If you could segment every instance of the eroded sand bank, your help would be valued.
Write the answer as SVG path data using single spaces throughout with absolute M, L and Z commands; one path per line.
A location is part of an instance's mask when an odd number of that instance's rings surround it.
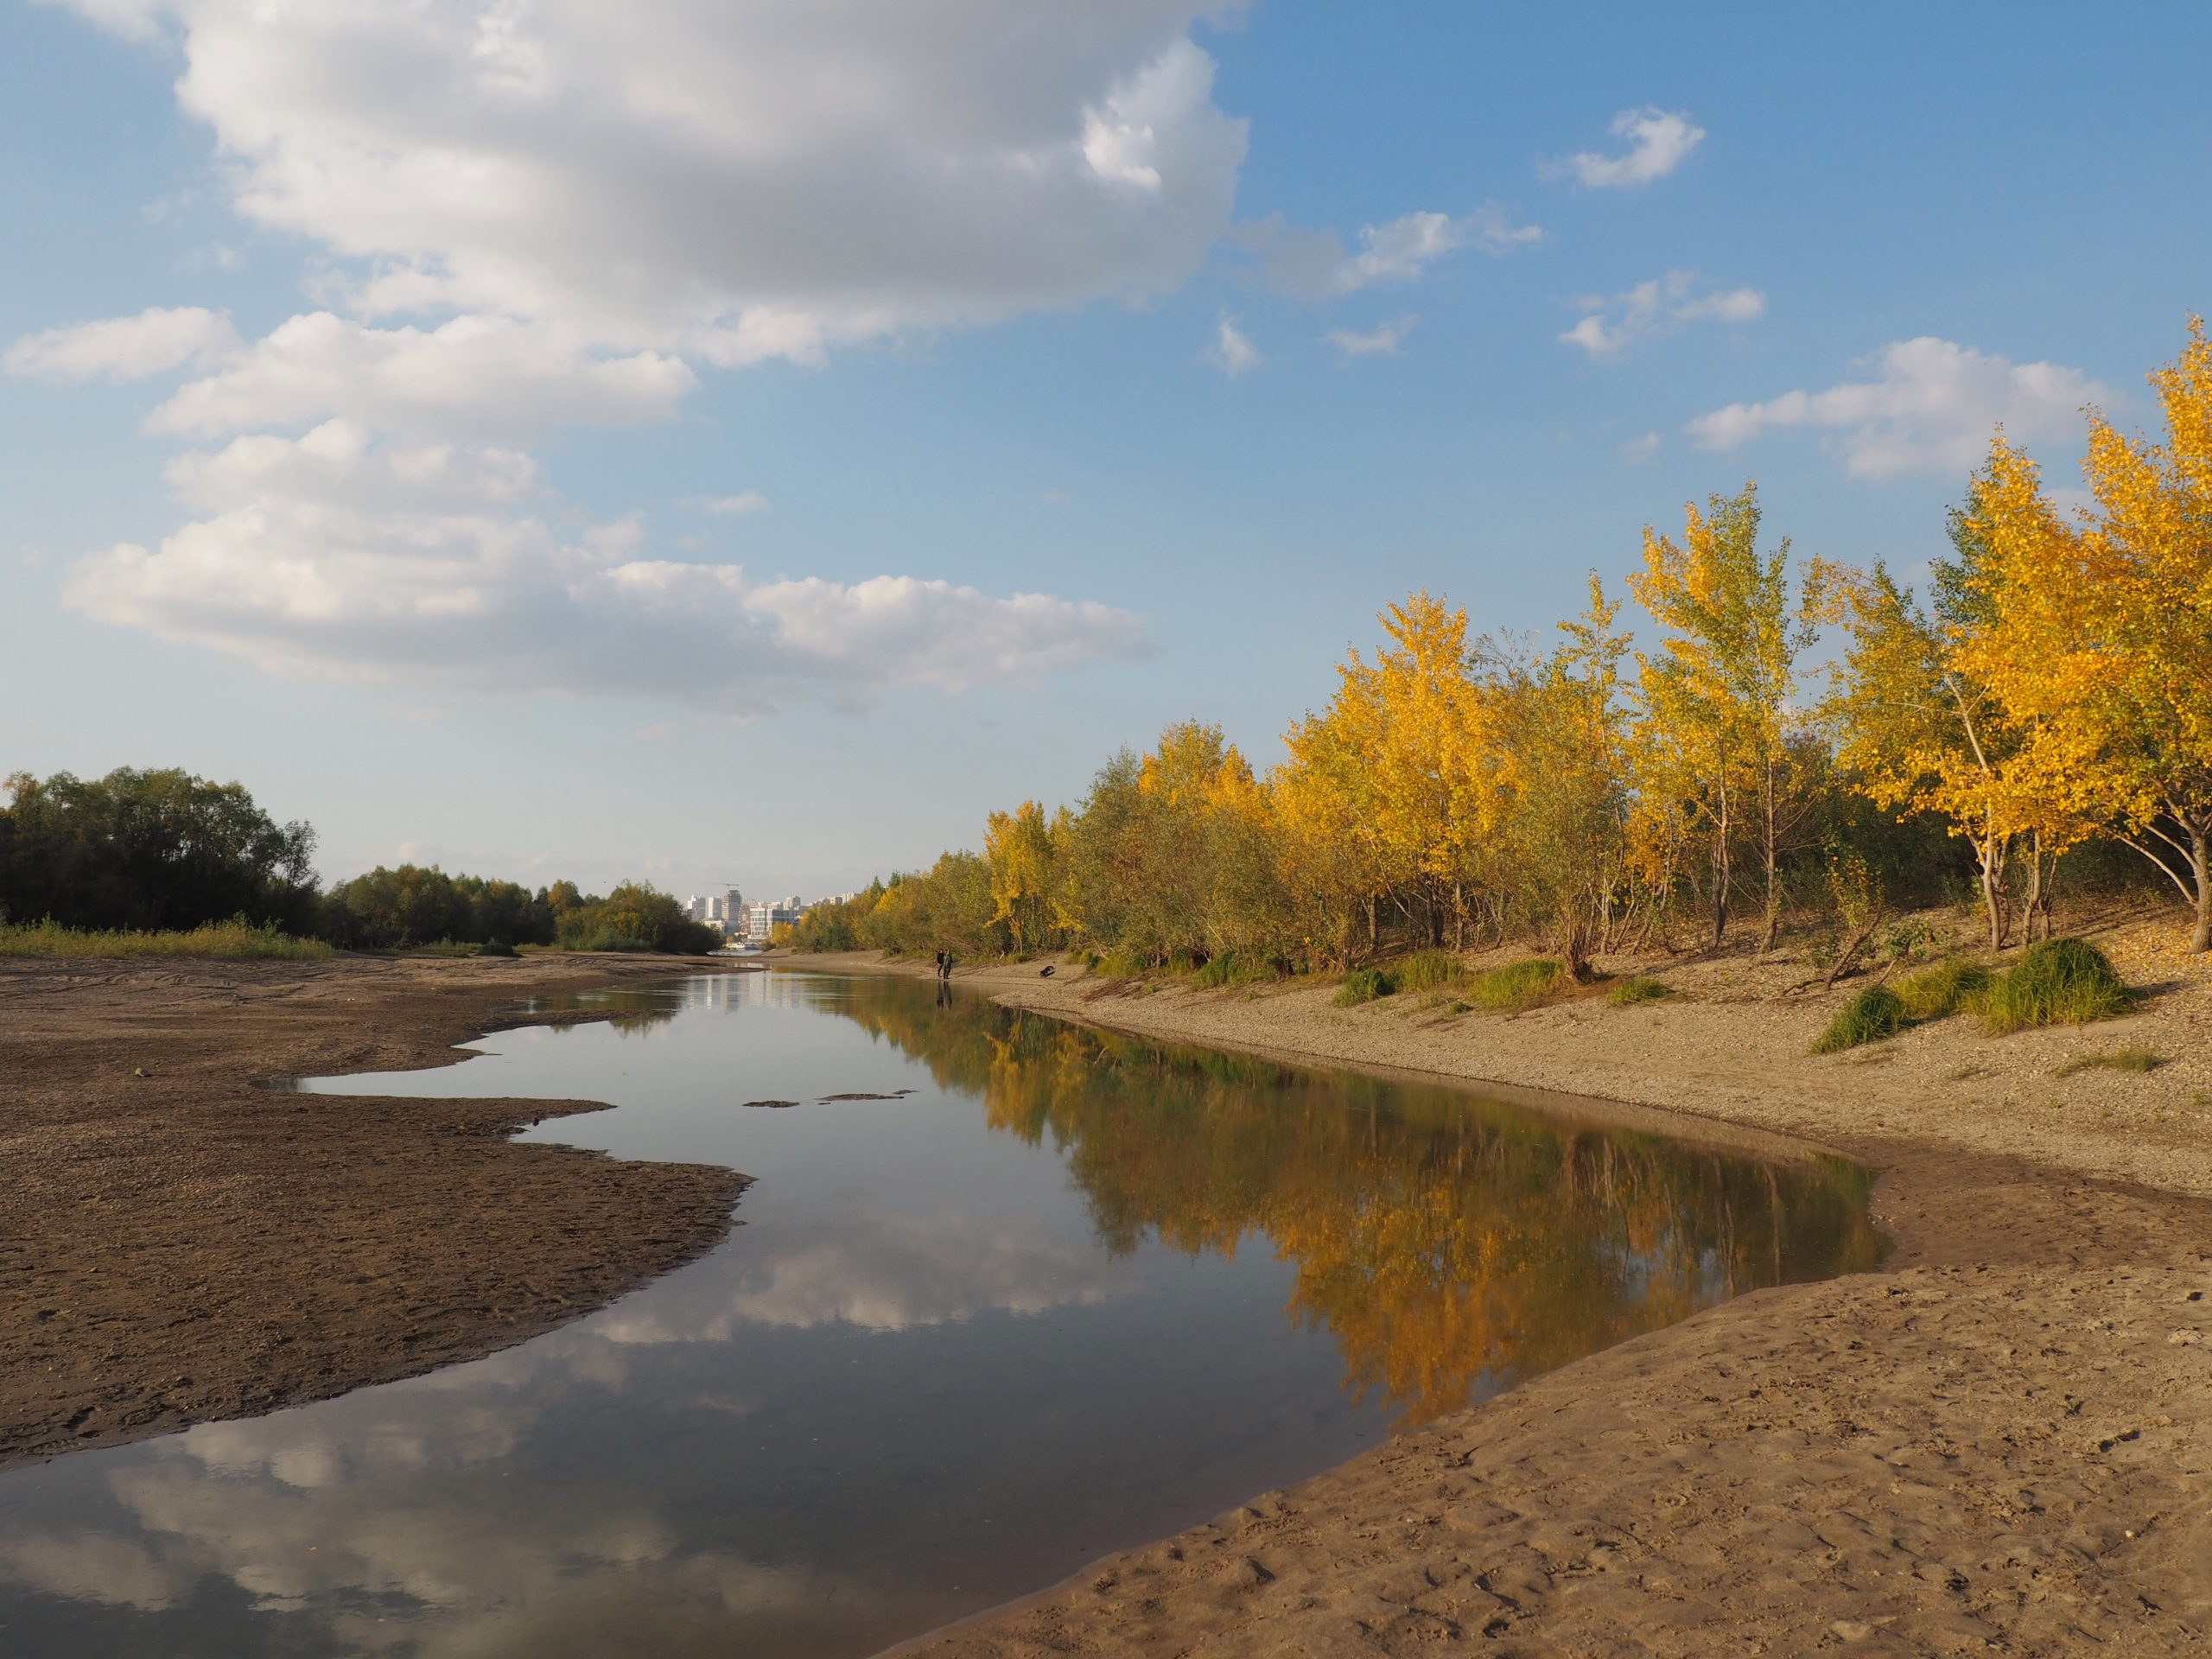
M 635 1162 L 505 1138 L 520 1125 L 589 1103 L 298 1096 L 254 1087 L 259 1078 L 435 1066 L 466 1058 L 452 1046 L 495 1025 L 529 1023 L 512 1011 L 523 997 L 728 967 L 665 959 L 540 957 L 511 961 L 343 958 L 323 963 L 0 960 L 0 1464 L 260 1412 L 429 1370 L 506 1345 L 602 1304 L 723 1237 L 745 1177 L 720 1167 Z

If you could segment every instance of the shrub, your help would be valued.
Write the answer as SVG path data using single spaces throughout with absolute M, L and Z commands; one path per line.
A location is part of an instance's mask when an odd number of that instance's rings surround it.
M 1895 924 L 1887 931 L 1882 952 L 1888 960 L 1904 963 L 1913 963 L 1924 960 L 1931 951 L 1936 939 L 1934 929 L 1924 918 L 1912 915 Z
M 333 954 L 330 945 L 320 940 L 295 938 L 271 928 L 235 919 L 183 931 L 84 931 L 62 927 L 49 920 L 31 926 L 0 925 L 0 956 L 118 957 L 160 956 L 228 959 L 268 958 L 304 960 L 327 958 Z
M 586 951 L 645 951 L 679 954 L 706 954 L 720 948 L 724 941 L 718 929 L 690 919 L 675 898 L 642 883 L 624 883 L 600 901 L 582 904 L 561 916 L 557 931 L 558 943 L 563 950 Z
M 1910 1020 L 1918 1022 L 1946 1017 L 1972 1005 L 1986 992 L 1992 977 L 1984 965 L 1972 960 L 1955 958 L 1897 981 L 1894 988 Z
M 1092 962 L 1092 970 L 1102 977 L 1117 979 L 1141 977 L 1150 971 L 1153 964 L 1139 952 L 1127 947 L 1116 947 Z
M 1241 985 L 1278 977 L 1273 964 L 1249 958 L 1234 951 L 1224 951 L 1211 957 L 1192 972 L 1192 980 L 1199 986 L 1218 988 Z
M 1864 988 L 1843 1007 L 1814 1044 L 1811 1051 L 1816 1054 L 1832 1053 L 1896 1035 L 1907 1022 L 1905 1006 L 1899 995 L 1885 986 L 1875 985 Z
M 1674 995 L 1673 988 L 1652 976 L 1638 975 L 1624 978 L 1614 985 L 1608 995 L 1608 1000 L 1616 1006 L 1630 1006 L 1663 999 Z
M 1976 1002 L 1987 1030 L 1998 1034 L 2058 1023 L 2082 1024 L 2124 1014 L 2131 1005 L 2130 993 L 2105 956 L 2094 946 L 2076 938 L 2046 940 L 2030 948 L 2012 969 L 1993 978 Z
M 1397 982 L 1389 972 L 1381 969 L 1362 969 L 1350 972 L 1332 999 L 1336 1006 L 1349 1007 L 1390 996 L 1398 989 Z
M 1440 949 L 1427 949 L 1412 955 L 1399 967 L 1398 981 L 1406 990 L 1417 991 L 1458 988 L 1467 977 L 1465 964 L 1454 952 Z
M 1555 988 L 1566 976 L 1561 963 L 1548 958 L 1531 958 L 1476 976 L 1467 983 L 1469 1000 L 1476 1006 L 1497 1011 L 1521 1011 L 1533 1006 Z

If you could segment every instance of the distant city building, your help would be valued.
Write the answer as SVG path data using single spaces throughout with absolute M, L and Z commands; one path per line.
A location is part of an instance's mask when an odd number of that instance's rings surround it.
M 756 902 L 744 906 L 745 937 L 749 943 L 764 946 L 770 942 L 775 927 L 781 925 L 796 925 L 805 913 L 806 906 L 800 896 L 794 894 L 775 900 Z

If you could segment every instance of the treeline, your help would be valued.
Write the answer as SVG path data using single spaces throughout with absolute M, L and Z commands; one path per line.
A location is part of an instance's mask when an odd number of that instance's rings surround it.
M 1181 963 L 1223 976 L 1347 966 L 1394 947 L 1539 940 L 1579 976 L 1595 956 L 1686 933 L 1718 944 L 1750 929 L 1771 949 L 1792 909 L 1812 900 L 1860 933 L 1893 906 L 1934 902 L 1961 881 L 1981 909 L 1993 949 L 2049 934 L 2061 867 L 2137 858 L 2144 878 L 2186 902 L 2193 950 L 2212 949 L 2212 349 L 2194 321 L 2180 359 L 2151 376 L 2167 418 L 2163 444 L 2126 437 L 2093 412 L 2084 470 L 2094 505 L 2062 515 L 2026 456 L 1999 435 L 1949 523 L 1952 556 L 1937 563 L 1925 603 L 1886 569 L 1792 559 L 1789 541 L 1763 546 L 1756 487 L 1689 509 L 1680 540 L 1648 529 L 1628 586 L 1649 648 L 1638 650 L 1617 599 L 1592 575 L 1587 607 L 1542 647 L 1470 636 L 1466 615 L 1423 592 L 1383 613 L 1382 648 L 1349 655 L 1329 705 L 1287 728 L 1285 759 L 1262 777 L 1211 725 L 1173 726 L 1151 752 L 1109 760 L 1081 803 L 1048 815 L 1035 801 L 988 817 L 982 853 L 962 852 L 808 915 L 794 941 L 804 947 L 1001 954 L 1085 949 L 1132 969 Z M 1815 658 L 1824 632 L 1841 648 Z
M 412 865 L 378 869 L 321 892 L 312 866 L 315 834 L 307 823 L 276 824 L 239 784 L 216 784 L 176 769 L 121 769 L 99 779 L 18 774 L 6 779 L 7 800 L 0 807 L 0 921 L 99 932 L 181 933 L 232 919 L 350 950 L 398 950 L 449 944 L 506 950 L 524 944 L 700 954 L 721 946 L 720 932 L 686 916 L 677 899 L 643 884 L 626 883 L 602 898 L 563 880 L 538 888 Z

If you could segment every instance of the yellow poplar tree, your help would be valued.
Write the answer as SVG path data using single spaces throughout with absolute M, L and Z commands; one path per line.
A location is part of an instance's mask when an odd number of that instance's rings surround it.
M 2167 440 L 2158 446 L 2123 436 L 2101 414 L 2093 417 L 2084 472 L 2098 507 L 2084 533 L 2096 580 L 2076 594 L 2086 626 L 2072 655 L 2093 658 L 2074 677 L 2095 690 L 2087 701 L 2110 819 L 2121 838 L 2156 865 L 2194 908 L 2191 950 L 2212 950 L 2212 353 L 2201 319 L 2191 319 L 2183 354 L 2150 376 L 2166 419 Z
M 992 921 L 1006 925 L 1014 952 L 1022 955 L 1041 948 L 1048 941 L 1057 862 L 1053 828 L 1046 820 L 1039 803 L 1026 801 L 1012 814 L 995 810 L 988 816 L 984 847 L 993 909 Z
M 1630 575 L 1630 589 L 1666 636 L 1656 655 L 1638 654 L 1640 687 L 1655 785 L 1678 801 L 1705 842 L 1713 943 L 1724 940 L 1730 918 L 1738 836 L 1753 836 L 1765 876 L 1765 947 L 1772 946 L 1781 911 L 1780 861 L 1806 817 L 1807 798 L 1794 769 L 1802 720 L 1793 706 L 1798 658 L 1812 641 L 1815 604 L 1793 599 L 1788 540 L 1764 556 L 1756 548 L 1761 518 L 1754 482 L 1732 499 L 1713 495 L 1704 513 L 1687 505 L 1685 537 L 1681 544 L 1645 527 L 1643 569 Z

